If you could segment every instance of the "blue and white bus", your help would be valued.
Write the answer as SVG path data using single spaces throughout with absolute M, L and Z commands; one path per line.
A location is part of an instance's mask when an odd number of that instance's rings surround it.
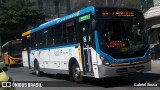
M 60 73 L 65 74 L 69 74 L 71 78 L 75 81 L 82 81 L 84 76 L 98 78 L 102 78 L 119 76 L 124 75 L 131 73 L 140 72 L 151 71 L 151 62 L 149 58 L 149 51 L 150 51 L 149 47 L 148 36 L 146 28 L 145 21 L 143 15 L 141 11 L 137 9 L 121 8 L 112 8 L 110 7 L 98 8 L 91 6 L 86 8 L 85 8 L 74 13 L 68 15 L 61 18 L 58 18 L 49 22 L 43 24 L 37 27 L 22 34 L 23 42 L 23 50 L 22 54 L 23 60 L 23 65 L 30 68 L 35 70 L 36 75 L 39 76 L 41 71 L 55 74 Z

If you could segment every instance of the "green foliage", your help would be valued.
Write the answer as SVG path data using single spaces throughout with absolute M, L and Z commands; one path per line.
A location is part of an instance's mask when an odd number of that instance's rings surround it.
M 1 30 L 7 29 L 10 30 L 15 29 L 13 30 L 18 30 L 22 29 L 21 30 L 25 29 L 29 26 L 32 26 L 38 24 L 39 20 L 44 19 L 45 15 L 44 16 L 43 10 L 35 9 L 31 8 L 31 7 L 33 4 L 33 2 L 28 2 L 30 1 L 24 2 L 22 1 L 24 0 L 10 0 L 9 2 L 5 3 L 0 2 L 0 24 Z

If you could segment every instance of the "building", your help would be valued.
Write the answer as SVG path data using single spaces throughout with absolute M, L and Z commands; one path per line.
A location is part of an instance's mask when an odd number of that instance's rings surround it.
M 153 43 L 155 43 L 159 42 L 160 44 L 160 1 L 158 0 L 153 0 L 153 5 L 154 6 L 150 7 L 149 8 L 144 14 L 147 24 L 147 28 L 149 29 L 150 35 L 150 41 L 151 45 Z
M 33 3 L 33 7 L 32 5 L 31 9 L 40 9 L 44 10 L 45 15 L 47 16 L 46 21 L 49 21 L 55 18 L 57 18 L 63 16 L 68 13 L 67 8 L 68 7 L 67 4 L 67 0 L 23 0 L 26 2 L 32 2 Z
M 154 0 L 154 6 L 160 6 L 160 0 Z
M 70 6 L 68 2 L 69 1 L 71 0 L 22 0 L 25 2 L 32 2 L 33 3 L 33 7 L 32 5 L 31 9 L 43 9 L 45 14 L 47 15 L 46 21 L 47 20 L 48 22 L 48 20 L 63 16 L 70 12 L 69 7 L 70 9 Z M 0 0 L 0 2 L 7 3 L 8 2 L 12 0 Z

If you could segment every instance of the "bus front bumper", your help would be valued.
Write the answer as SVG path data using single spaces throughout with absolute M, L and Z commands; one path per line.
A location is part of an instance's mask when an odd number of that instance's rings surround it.
M 15 58 L 10 56 L 10 65 L 21 64 L 22 64 L 22 58 Z
M 151 61 L 141 64 L 126 66 L 122 66 L 112 67 L 101 65 L 98 66 L 99 70 L 99 78 L 113 77 L 117 76 L 126 75 L 131 73 L 144 72 L 152 70 L 151 69 Z

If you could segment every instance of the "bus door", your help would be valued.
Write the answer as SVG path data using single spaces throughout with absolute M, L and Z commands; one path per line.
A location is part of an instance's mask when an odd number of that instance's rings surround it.
M 91 48 L 91 41 L 90 28 L 91 30 L 90 25 L 90 20 L 86 21 L 84 21 L 80 23 L 80 31 L 79 29 L 80 33 L 80 38 L 81 52 L 82 57 L 83 69 L 85 75 L 93 75 L 92 64 L 92 60 L 91 51 L 90 46 Z
M 23 38 L 23 51 L 22 55 L 23 61 L 23 66 L 28 66 L 30 70 L 31 66 L 30 65 L 30 37 L 32 36 L 29 35 L 24 37 Z

